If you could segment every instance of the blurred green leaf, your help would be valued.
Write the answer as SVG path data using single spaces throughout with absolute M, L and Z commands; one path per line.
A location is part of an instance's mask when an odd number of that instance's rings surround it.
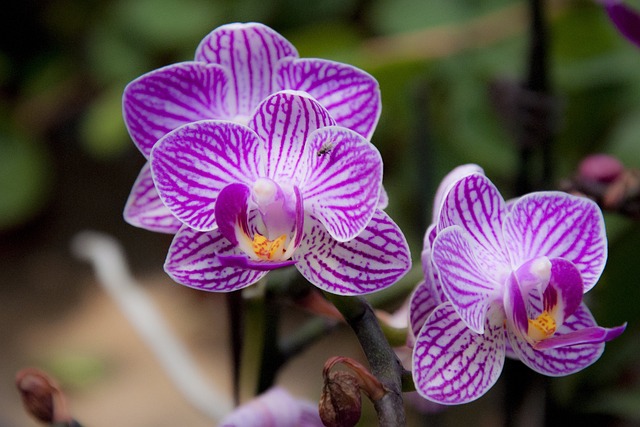
M 224 2 L 213 0 L 139 0 L 133 1 L 121 0 L 114 4 L 114 22 L 127 40 L 132 40 L 157 52 L 168 51 L 181 51 L 188 47 L 194 52 L 199 41 L 214 28 L 224 23 L 226 9 Z
M 89 36 L 87 55 L 94 79 L 103 84 L 107 84 L 113 81 L 132 79 L 148 71 L 153 67 L 148 52 L 144 52 L 111 27 L 101 23 L 93 28 Z
M 374 4 L 369 17 L 376 29 L 385 34 L 400 33 L 440 25 L 456 23 L 466 20 L 516 2 L 512 0 L 485 0 L 481 1 L 469 0 L 428 1 L 420 0 L 378 0 Z
M 60 381 L 64 388 L 82 389 L 87 387 L 102 379 L 105 375 L 107 370 L 105 361 L 101 358 L 95 355 L 87 353 L 71 352 L 61 352 L 52 355 L 47 359 L 42 362 L 47 372 Z
M 22 136 L 6 132 L 0 130 L 0 230 L 5 230 L 22 224 L 33 218 L 46 205 L 51 184 L 51 173 L 48 155 L 42 147 Z
M 634 168 L 640 168 L 640 110 L 629 111 L 620 118 L 609 137 L 607 143 L 607 151 L 620 159 L 627 167 Z
M 600 413 L 618 416 L 624 419 L 632 420 L 636 422 L 640 422 L 640 389 L 634 389 L 632 390 L 605 390 L 600 393 L 588 403 L 586 408 L 588 412 Z
M 83 148 L 92 155 L 98 158 L 108 158 L 117 156 L 130 147 L 131 143 L 126 130 L 122 117 L 122 94 L 123 86 L 119 85 L 115 85 L 107 90 L 88 107 L 80 124 L 80 129 L 81 141 Z

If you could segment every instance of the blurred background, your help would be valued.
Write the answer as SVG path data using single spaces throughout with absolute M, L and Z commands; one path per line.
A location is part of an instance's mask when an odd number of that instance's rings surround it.
M 499 82 L 523 80 L 527 73 L 528 39 L 527 2 L 514 0 L 170 0 L 25 0 L 2 6 L 0 28 L 0 427 L 38 426 L 23 410 L 13 382 L 17 369 L 38 365 L 53 374 L 67 391 L 74 415 L 87 426 L 210 426 L 212 422 L 185 403 L 121 313 L 99 285 L 89 265 L 71 255 L 71 241 L 78 232 L 89 229 L 111 234 L 122 244 L 134 274 L 158 304 L 170 324 L 222 392 L 230 394 L 230 367 L 223 296 L 200 293 L 172 283 L 161 270 L 171 237 L 133 228 L 122 220 L 122 208 L 144 160 L 128 136 L 121 117 L 121 93 L 128 82 L 153 68 L 192 58 L 200 39 L 219 25 L 236 21 L 261 21 L 281 33 L 296 46 L 301 57 L 322 57 L 352 64 L 376 76 L 382 89 L 383 113 L 372 141 L 385 159 L 385 185 L 390 196 L 389 214 L 402 226 L 417 263 L 434 193 L 439 180 L 455 165 L 471 162 L 481 165 L 507 197 L 514 196 L 519 154 L 510 127 L 492 104 Z M 599 5 L 588 0 L 545 1 L 549 30 L 549 78 L 559 117 L 553 148 L 553 175 L 550 188 L 558 188 L 562 179 L 572 176 L 581 157 L 600 151 L 617 156 L 628 168 L 640 168 L 640 51 L 618 35 Z M 608 345 L 604 356 L 593 366 L 571 377 L 543 380 L 531 373 L 524 382 L 547 391 L 545 399 L 558 424 L 579 420 L 589 425 L 640 425 L 640 223 L 615 214 L 605 214 L 610 242 L 608 265 L 600 283 L 587 297 L 598 324 L 609 326 L 630 322 L 625 335 Z M 471 416 L 478 425 L 495 425 L 527 415 L 527 390 L 523 391 L 525 405 L 511 406 L 505 396 L 513 386 L 508 376 L 523 374 L 509 364 L 497 386 L 478 402 L 426 416 L 409 409 L 410 425 L 463 425 Z M 344 327 L 308 350 L 284 370 L 278 381 L 300 396 L 318 400 L 322 365 L 329 356 L 340 354 L 361 358 L 356 340 Z

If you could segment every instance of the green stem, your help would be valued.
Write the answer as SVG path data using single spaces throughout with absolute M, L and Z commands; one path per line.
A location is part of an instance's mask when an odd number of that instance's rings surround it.
M 244 303 L 244 321 L 242 350 L 239 377 L 239 392 L 240 402 L 242 403 L 254 398 L 258 390 L 258 382 L 260 377 L 261 361 L 264 347 L 266 326 L 264 321 L 265 317 L 265 311 L 264 284 L 260 282 L 243 293 Z

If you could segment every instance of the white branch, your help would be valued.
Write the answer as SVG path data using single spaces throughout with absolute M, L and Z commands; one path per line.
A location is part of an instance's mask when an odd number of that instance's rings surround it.
M 100 283 L 117 305 L 123 314 L 137 331 L 157 359 L 168 376 L 189 403 L 208 416 L 217 421 L 230 411 L 233 407 L 230 399 L 225 395 L 220 393 L 213 385 L 206 381 L 187 349 L 171 330 L 152 300 L 142 287 L 132 276 L 126 263 L 123 251 L 119 243 L 112 237 L 94 231 L 84 231 L 75 236 L 72 242 L 72 249 L 77 257 L 89 261 L 93 266 Z

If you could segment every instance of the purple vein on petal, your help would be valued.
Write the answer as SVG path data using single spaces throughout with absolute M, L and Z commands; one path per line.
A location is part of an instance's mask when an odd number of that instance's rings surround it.
M 175 236 L 170 248 L 165 265 L 165 271 L 176 281 L 187 286 L 202 290 L 218 292 L 226 292 L 240 289 L 254 283 L 266 274 L 266 271 L 251 270 L 243 268 L 229 267 L 221 263 L 219 256 L 244 255 L 236 246 L 231 243 L 217 230 L 210 232 L 199 232 L 184 226 Z
M 283 91 L 270 96 L 261 103 L 249 123 L 249 127 L 253 129 L 265 143 L 265 148 L 268 154 L 266 161 L 266 172 L 268 177 L 277 181 L 284 180 L 295 181 L 290 184 L 297 184 L 295 177 L 299 175 L 300 163 L 303 159 L 302 154 L 309 135 L 317 129 L 336 124 L 329 114 L 320 104 L 301 92 Z
M 341 243 L 334 240 L 327 232 L 319 221 L 312 217 L 305 218 L 305 238 L 293 257 L 300 272 L 313 284 L 329 292 L 347 295 L 357 295 L 377 291 L 394 283 L 407 272 L 411 265 L 409 249 L 405 239 L 398 227 L 383 211 L 377 211 L 365 231 L 350 241 Z

